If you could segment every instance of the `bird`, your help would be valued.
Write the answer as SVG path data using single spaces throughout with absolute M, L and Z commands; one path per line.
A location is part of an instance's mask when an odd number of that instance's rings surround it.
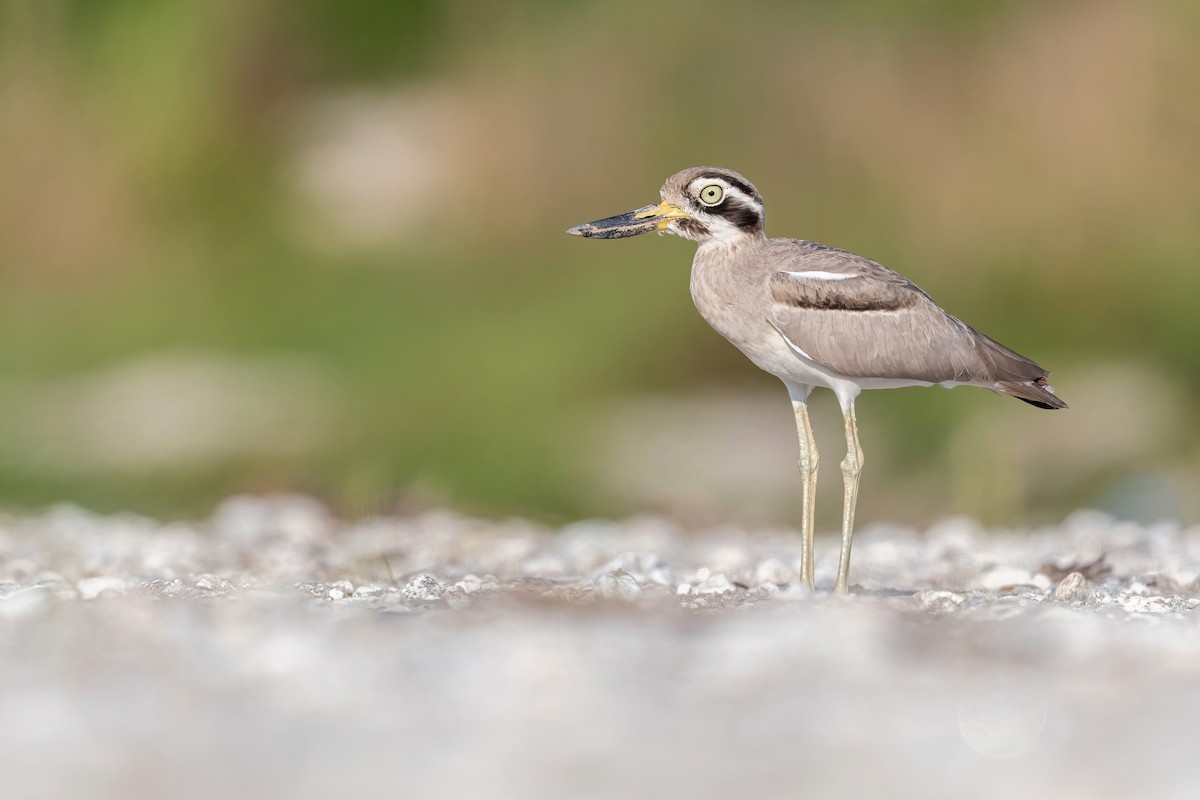
M 585 238 L 618 239 L 654 232 L 673 234 L 697 243 L 689 280 L 693 303 L 706 322 L 762 370 L 781 379 L 790 395 L 797 427 L 802 496 L 801 583 L 814 590 L 814 531 L 815 493 L 819 456 L 808 412 L 808 400 L 815 387 L 833 390 L 842 411 L 847 454 L 841 465 L 844 487 L 840 556 L 834 592 L 847 593 L 855 513 L 864 457 L 859 441 L 854 402 L 862 390 L 937 385 L 983 387 L 1043 409 L 1067 409 L 1047 380 L 1049 371 L 947 313 L 911 280 L 871 259 L 838 248 L 801 239 L 766 237 L 763 195 L 742 174 L 728 169 L 702 166 L 685 169 L 669 177 L 660 189 L 661 202 L 570 228 L 567 233 Z

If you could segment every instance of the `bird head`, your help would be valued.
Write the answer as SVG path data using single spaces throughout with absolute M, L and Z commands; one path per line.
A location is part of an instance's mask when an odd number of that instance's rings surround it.
M 679 172 L 667 179 L 660 191 L 661 202 L 615 216 L 583 224 L 567 230 L 570 234 L 590 238 L 624 238 L 654 231 L 670 233 L 704 244 L 714 242 L 735 242 L 747 237 L 760 238 L 764 236 L 765 218 L 762 198 L 757 189 L 738 172 L 712 167 L 694 167 Z

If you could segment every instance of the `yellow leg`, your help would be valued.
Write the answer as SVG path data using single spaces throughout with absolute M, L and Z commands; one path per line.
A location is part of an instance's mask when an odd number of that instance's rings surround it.
M 834 592 L 843 593 L 847 591 L 853 529 L 859 483 L 863 462 L 863 452 L 859 444 L 854 406 L 852 401 L 844 412 L 845 431 L 847 443 L 847 455 L 841 466 L 844 478 L 844 491 L 842 540 L 838 574 Z
M 815 493 L 819 461 L 819 456 L 805 401 L 793 399 L 793 407 L 796 419 L 800 453 L 798 464 L 802 480 L 802 549 L 801 582 L 810 589 L 814 589 L 814 539 Z

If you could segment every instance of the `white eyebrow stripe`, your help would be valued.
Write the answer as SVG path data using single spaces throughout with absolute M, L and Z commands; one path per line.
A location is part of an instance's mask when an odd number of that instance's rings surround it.
M 714 184 L 719 185 L 727 196 L 735 196 L 741 200 L 747 205 L 756 210 L 762 215 L 765 210 L 761 203 L 735 186 L 717 176 L 702 176 L 689 183 L 688 192 L 693 195 L 705 186 Z
M 851 279 L 859 276 L 849 274 L 845 274 L 822 271 L 786 271 L 784 274 L 800 279 L 821 280 L 830 281 Z

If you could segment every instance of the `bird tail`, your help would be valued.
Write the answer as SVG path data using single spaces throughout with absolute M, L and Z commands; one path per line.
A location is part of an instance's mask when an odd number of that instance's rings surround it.
M 989 367 L 995 391 L 1010 395 L 1040 408 L 1049 409 L 1063 409 L 1069 406 L 1059 398 L 1046 380 L 1049 372 L 1031 360 L 1002 345 L 989 337 L 972 329 L 975 335 L 977 350 Z
M 1056 396 L 1053 389 L 1047 382 L 1044 376 L 1037 379 L 1023 382 L 1001 381 L 996 384 L 996 391 L 1007 394 L 1037 407 L 1045 409 L 1063 409 L 1068 408 L 1068 404 Z

